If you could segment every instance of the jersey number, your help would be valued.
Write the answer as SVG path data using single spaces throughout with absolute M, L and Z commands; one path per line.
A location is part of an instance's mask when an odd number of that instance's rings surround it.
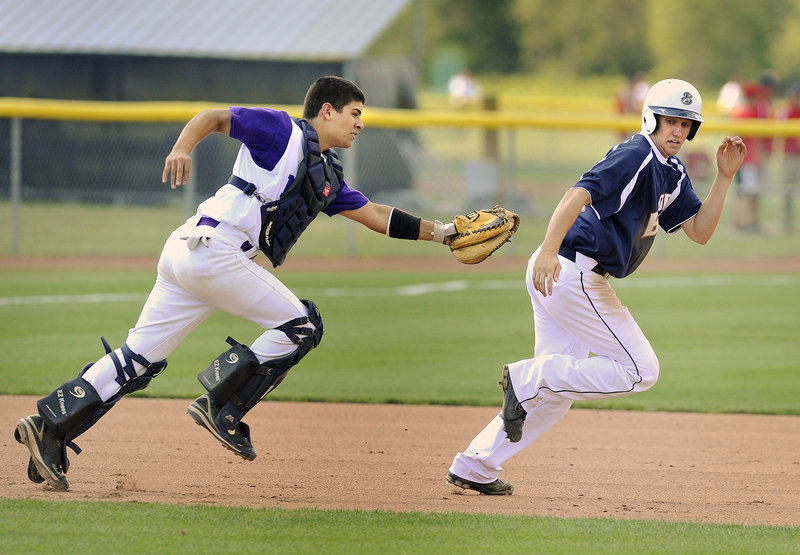
M 642 237 L 656 236 L 658 229 L 658 216 L 664 209 L 670 196 L 669 194 L 662 194 L 658 200 L 658 211 L 651 214 Z
M 652 213 L 641 237 L 645 237 L 656 236 L 658 229 L 658 213 Z

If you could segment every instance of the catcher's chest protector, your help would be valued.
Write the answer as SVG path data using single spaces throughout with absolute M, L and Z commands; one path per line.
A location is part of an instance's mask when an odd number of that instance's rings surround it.
M 342 186 L 343 176 L 342 166 L 335 152 L 331 148 L 326 155 L 327 160 L 322 157 L 317 132 L 304 120 L 295 119 L 304 134 L 304 157 L 298 168 L 296 177 L 278 200 L 262 205 L 261 212 L 262 225 L 259 241 L 259 247 L 272 263 L 273 267 L 277 267 L 283 263 L 288 252 L 311 222 L 323 209 L 331 203 Z

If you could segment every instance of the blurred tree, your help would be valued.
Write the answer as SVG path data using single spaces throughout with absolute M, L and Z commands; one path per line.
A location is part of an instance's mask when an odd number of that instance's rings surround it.
M 721 85 L 729 75 L 736 73 L 746 77 L 757 78 L 762 71 L 772 66 L 770 57 L 772 41 L 781 38 L 776 33 L 796 2 L 792 0 L 764 0 L 757 2 L 746 0 L 670 0 L 668 13 L 662 0 L 648 0 L 648 42 L 656 60 L 652 73 L 667 75 L 679 75 L 686 79 L 712 85 Z M 796 57 L 796 50 L 791 54 Z
M 794 2 L 783 18 L 776 31 L 771 46 L 768 59 L 772 68 L 776 70 L 784 81 L 796 81 L 800 80 L 800 42 L 800 3 Z
M 490 2 L 483 0 L 436 0 L 439 20 L 443 26 L 442 41 L 462 47 L 466 53 L 468 64 L 473 72 L 488 73 L 513 73 L 520 71 L 520 39 L 521 27 L 514 18 L 512 8 L 515 0 L 494 0 Z
M 465 55 L 472 70 L 478 74 L 503 73 L 546 73 L 568 77 L 600 75 L 631 75 L 637 71 L 645 71 L 653 78 L 670 75 L 686 78 L 703 87 L 720 87 L 732 73 L 756 80 L 767 67 L 776 70 L 782 79 L 800 77 L 800 0 L 670 0 L 668 4 L 661 0 L 571 0 L 567 2 L 542 0 L 414 0 L 372 50 L 386 54 L 411 54 L 417 47 L 428 64 L 434 51 L 454 47 Z M 420 20 L 424 29 L 419 33 Z
M 589 74 L 632 74 L 637 71 L 650 69 L 652 58 L 648 47 L 646 18 L 647 4 L 639 0 L 602 0 L 579 2 L 553 2 L 549 0 L 516 0 L 514 7 L 515 16 L 525 31 L 522 36 L 523 68 L 528 71 L 548 70 L 572 75 Z

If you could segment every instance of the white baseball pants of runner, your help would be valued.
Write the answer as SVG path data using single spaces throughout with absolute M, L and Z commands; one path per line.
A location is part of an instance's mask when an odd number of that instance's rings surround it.
M 473 440 L 464 452 L 457 454 L 449 471 L 462 478 L 479 483 L 489 483 L 498 478 L 503 463 L 532 443 L 566 414 L 573 402 L 625 396 L 648 389 L 657 381 L 659 370 L 658 360 L 648 341 L 627 309 L 623 306 L 606 278 L 591 271 L 597 262 L 578 253 L 575 262 L 559 256 L 562 269 L 551 295 L 546 297 L 534 290 L 532 276 L 533 265 L 539 253 L 538 249 L 529 260 L 525 281 L 533 304 L 535 338 L 534 357 L 508 365 L 511 382 L 518 399 L 527 413 L 521 440 L 513 444 L 506 437 L 500 413 Z
M 173 232 L 165 244 L 159 260 L 157 279 L 134 328 L 130 329 L 126 342 L 132 351 L 143 356 L 152 363 L 165 359 L 191 331 L 219 309 L 255 323 L 265 330 L 249 347 L 262 363 L 289 354 L 297 348 L 284 333 L 273 328 L 295 318 L 307 315 L 307 310 L 297 297 L 275 276 L 246 256 L 239 246 L 242 242 L 239 237 L 226 237 L 224 224 L 220 224 L 206 246 L 200 244 L 193 250 L 189 250 L 187 241 L 180 238 L 193 233 L 195 218 Z M 121 389 L 116 380 L 117 372 L 110 355 L 105 355 L 82 376 L 93 385 L 105 402 Z M 133 361 L 138 374 L 142 373 L 144 367 Z M 220 338 L 220 353 L 226 349 L 226 343 Z M 117 355 L 122 361 L 122 352 L 117 348 Z

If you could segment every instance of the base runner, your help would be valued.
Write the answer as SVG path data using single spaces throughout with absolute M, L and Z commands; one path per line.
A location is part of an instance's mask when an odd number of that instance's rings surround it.
M 613 148 L 567 192 L 553 212 L 542 244 L 530 257 L 525 280 L 533 305 L 535 341 L 533 358 L 504 365 L 501 380 L 504 399 L 501 412 L 454 459 L 445 480 L 450 484 L 491 495 L 511 495 L 514 486 L 498 478 L 503 463 L 532 443 L 565 414 L 575 401 L 620 397 L 647 390 L 656 383 L 660 364 L 647 338 L 609 284 L 608 277 L 624 278 L 634 272 L 648 252 L 660 227 L 670 234 L 682 230 L 691 240 L 705 245 L 716 229 L 730 185 L 747 151 L 740 137 L 724 137 L 716 152 L 717 175 L 704 203 L 697 197 L 678 153 L 685 141 L 693 139 L 703 121 L 701 97 L 693 85 L 679 79 L 669 79 L 653 84 L 644 101 L 641 132 Z

